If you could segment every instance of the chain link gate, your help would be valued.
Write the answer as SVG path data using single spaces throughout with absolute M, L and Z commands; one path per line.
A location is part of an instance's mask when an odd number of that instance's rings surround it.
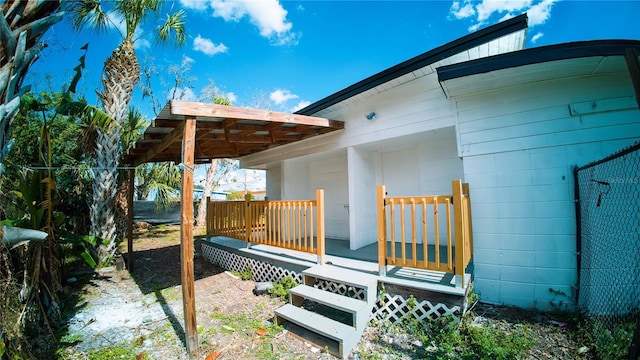
M 612 341 L 627 342 L 629 359 L 637 359 L 640 354 L 640 142 L 633 146 L 600 160 L 575 169 L 576 193 L 576 213 L 577 219 L 579 283 L 578 296 L 578 306 L 585 315 L 595 337 Z

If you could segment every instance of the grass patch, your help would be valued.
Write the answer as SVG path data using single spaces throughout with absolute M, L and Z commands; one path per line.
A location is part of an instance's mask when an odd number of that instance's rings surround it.
M 237 271 L 232 271 L 231 273 L 239 277 L 243 280 L 250 280 L 253 278 L 253 274 L 252 270 L 250 266 L 247 266 L 244 271 L 241 272 Z
M 283 327 L 271 322 L 265 321 L 259 313 L 255 311 L 251 313 L 230 314 L 216 313 L 211 314 L 212 319 L 219 321 L 220 325 L 218 329 L 220 332 L 229 334 L 233 333 L 242 335 L 247 341 L 251 341 L 257 346 L 252 350 L 254 354 L 249 354 L 250 358 L 263 359 L 279 359 L 278 350 L 272 340 L 279 334 L 282 333 Z M 202 331 L 204 335 L 208 330 L 203 328 Z M 214 333 L 214 328 L 210 333 Z
M 92 350 L 87 353 L 88 360 L 104 360 L 121 359 L 125 359 L 148 360 L 149 358 L 146 353 L 142 352 L 138 353 L 134 345 L 128 344 L 121 344 Z

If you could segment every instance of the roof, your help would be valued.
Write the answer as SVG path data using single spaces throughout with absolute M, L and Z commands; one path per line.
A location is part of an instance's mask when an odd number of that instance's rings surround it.
M 186 118 L 195 118 L 196 126 L 195 163 L 206 163 L 215 158 L 236 158 L 275 147 L 344 128 L 344 123 L 324 118 L 223 105 L 176 100 L 171 100 L 162 110 L 141 137 L 123 157 L 122 163 L 136 166 L 146 162 L 181 161 L 182 151 L 182 140 Z
M 612 72 L 627 71 L 624 57 L 626 49 L 635 49 L 640 51 L 640 41 L 634 40 L 594 40 L 559 44 L 522 50 L 441 67 L 437 69 L 439 81 L 448 97 L 452 97 L 492 90 L 498 87 L 503 88 L 529 82 L 538 82 L 561 77 L 568 77 Z
M 470 34 L 419 55 L 369 77 L 318 101 L 296 112 L 296 114 L 312 115 L 333 105 L 371 89 L 377 86 L 444 59 L 485 43 L 527 28 L 528 19 L 526 13 Z

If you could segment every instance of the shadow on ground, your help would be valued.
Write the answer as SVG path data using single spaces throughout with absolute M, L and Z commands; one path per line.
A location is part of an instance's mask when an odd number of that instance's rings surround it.
M 154 293 L 159 290 L 181 285 L 181 275 L 180 244 L 136 251 L 134 245 L 133 260 L 133 268 L 130 274 L 138 285 L 143 294 Z M 194 246 L 196 253 L 194 256 L 194 281 L 224 272 L 224 270 L 215 266 L 210 262 L 201 256 L 200 247 L 200 239 L 194 240 Z M 125 258 L 129 255 L 125 253 Z

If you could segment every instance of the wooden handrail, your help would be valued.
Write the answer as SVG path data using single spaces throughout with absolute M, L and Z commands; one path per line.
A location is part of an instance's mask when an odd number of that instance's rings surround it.
M 380 275 L 386 276 L 386 265 L 405 266 L 422 269 L 441 271 L 454 274 L 458 285 L 465 287 L 465 269 L 472 257 L 472 234 L 469 191 L 468 184 L 464 184 L 459 180 L 452 180 L 452 195 L 406 196 L 388 197 L 384 185 L 377 186 L 378 251 L 378 263 Z M 435 253 L 431 255 L 434 261 L 429 261 L 429 242 L 434 244 Z M 440 246 L 446 247 L 446 258 L 440 258 Z M 422 253 L 418 254 L 418 243 L 422 243 Z M 397 253 L 396 247 L 400 247 L 400 254 Z
M 207 205 L 207 237 L 221 235 L 245 241 L 249 247 L 253 244 L 262 244 L 311 253 L 317 255 L 318 263 L 323 263 L 325 252 L 324 193 L 323 189 L 317 189 L 315 200 L 251 201 L 249 193 L 243 201 L 209 201 Z

